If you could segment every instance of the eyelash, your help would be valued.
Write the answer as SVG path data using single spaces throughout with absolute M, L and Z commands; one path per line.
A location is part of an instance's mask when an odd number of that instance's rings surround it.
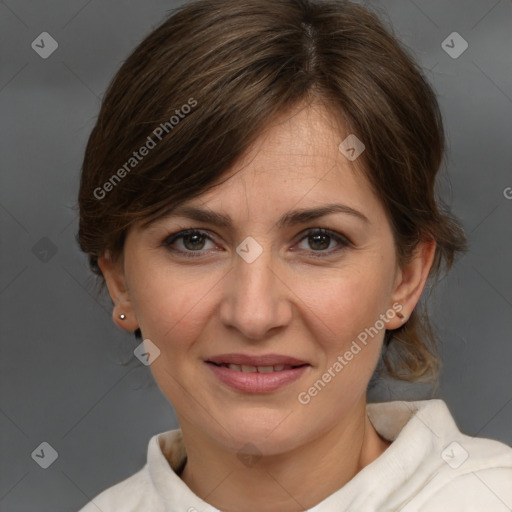
M 312 236 L 319 235 L 325 235 L 338 242 L 339 246 L 338 248 L 326 250 L 310 250 L 309 252 L 316 258 L 321 258 L 331 256 L 335 253 L 339 252 L 353 245 L 346 237 L 340 234 L 324 228 L 311 228 L 305 232 L 298 242 L 299 243 Z M 171 247 L 176 241 L 183 238 L 188 235 L 202 235 L 206 240 L 215 241 L 206 233 L 208 232 L 198 229 L 186 229 L 169 235 L 163 240 L 162 245 L 170 251 L 176 252 L 189 258 L 195 258 L 202 257 L 206 251 L 200 250 L 195 251 L 176 249 Z

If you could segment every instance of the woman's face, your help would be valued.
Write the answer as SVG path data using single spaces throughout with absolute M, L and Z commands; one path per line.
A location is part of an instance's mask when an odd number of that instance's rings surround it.
M 306 108 L 270 127 L 237 165 L 226 182 L 191 200 L 170 215 L 143 229 L 137 226 L 129 232 L 117 277 L 118 289 L 104 259 L 100 261 L 117 308 L 114 314 L 125 313 L 124 328 L 140 327 L 144 338 L 152 341 L 161 352 L 150 366 L 158 385 L 177 412 L 182 428 L 191 427 L 234 452 L 248 443 L 264 454 L 283 453 L 320 436 L 348 417 L 365 398 L 366 388 L 379 358 L 385 329 L 397 328 L 403 322 L 394 313 L 400 309 L 407 318 L 421 292 L 408 292 L 403 273 L 398 266 L 391 229 L 382 205 L 359 170 L 337 149 L 344 137 L 321 108 Z

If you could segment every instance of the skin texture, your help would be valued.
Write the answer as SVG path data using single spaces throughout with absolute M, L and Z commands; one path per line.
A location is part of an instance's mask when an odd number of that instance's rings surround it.
M 272 124 L 230 172 L 228 180 L 187 204 L 231 216 L 233 226 L 223 227 L 171 215 L 142 230 L 137 224 L 129 231 L 123 255 L 113 262 L 107 252 L 99 262 L 114 304 L 113 319 L 121 327 L 130 331 L 140 327 L 144 338 L 152 340 L 162 353 L 150 366 L 156 381 L 178 414 L 188 458 L 181 477 L 195 493 L 222 511 L 295 511 L 310 508 L 341 487 L 390 445 L 376 433 L 366 415 L 366 388 L 377 363 L 383 342 L 384 328 L 305 406 L 297 398 L 300 393 L 308 390 L 351 345 L 361 331 L 375 325 L 380 316 L 400 303 L 403 320 L 395 316 L 387 322 L 387 330 L 396 328 L 406 321 L 421 295 L 435 251 L 434 242 L 421 242 L 413 259 L 403 269 L 398 266 L 392 231 L 384 209 L 360 170 L 337 149 L 346 135 L 320 105 L 295 109 Z M 310 365 L 300 379 L 272 393 L 250 394 L 228 388 L 215 377 L 204 360 L 223 353 L 265 354 L 271 353 L 297 357 Z M 348 213 L 333 213 L 294 226 L 278 227 L 277 220 L 291 210 L 315 208 L 335 203 L 351 207 L 367 217 L 367 221 Z M 234 249 L 248 236 L 254 238 L 264 251 L 250 264 L 240 257 Z M 212 239 L 177 240 L 168 248 L 163 243 L 169 235 L 190 228 L 199 229 Z M 345 247 L 332 236 L 313 240 L 306 230 L 322 227 L 350 240 Z M 196 253 L 199 246 L 200 257 L 188 258 L 178 250 Z M 241 460 L 240 453 L 256 456 Z M 123 322 L 117 317 L 123 312 L 127 317 Z

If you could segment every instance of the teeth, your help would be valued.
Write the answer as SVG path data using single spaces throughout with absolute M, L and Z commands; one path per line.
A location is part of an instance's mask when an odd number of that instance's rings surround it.
M 262 366 L 243 365 L 231 364 L 222 364 L 221 366 L 228 368 L 231 370 L 240 372 L 249 373 L 267 373 L 276 372 L 293 369 L 294 367 L 290 365 L 284 365 Z

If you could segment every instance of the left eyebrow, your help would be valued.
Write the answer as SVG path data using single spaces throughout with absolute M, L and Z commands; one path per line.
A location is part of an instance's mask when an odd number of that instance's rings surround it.
M 352 216 L 370 225 L 369 219 L 361 212 L 351 207 L 341 204 L 329 204 L 321 207 L 309 209 L 300 209 L 285 213 L 276 223 L 278 228 L 284 228 L 306 223 L 333 213 L 340 213 Z M 230 216 L 194 206 L 181 205 L 173 209 L 164 216 L 169 217 L 179 216 L 225 228 L 232 228 L 233 224 Z
M 301 209 L 289 212 L 282 216 L 277 223 L 278 228 L 289 227 L 311 221 L 333 213 L 340 213 L 352 216 L 366 223 L 370 223 L 369 219 L 361 212 L 346 205 L 338 204 L 329 204 L 321 207 L 310 209 Z

